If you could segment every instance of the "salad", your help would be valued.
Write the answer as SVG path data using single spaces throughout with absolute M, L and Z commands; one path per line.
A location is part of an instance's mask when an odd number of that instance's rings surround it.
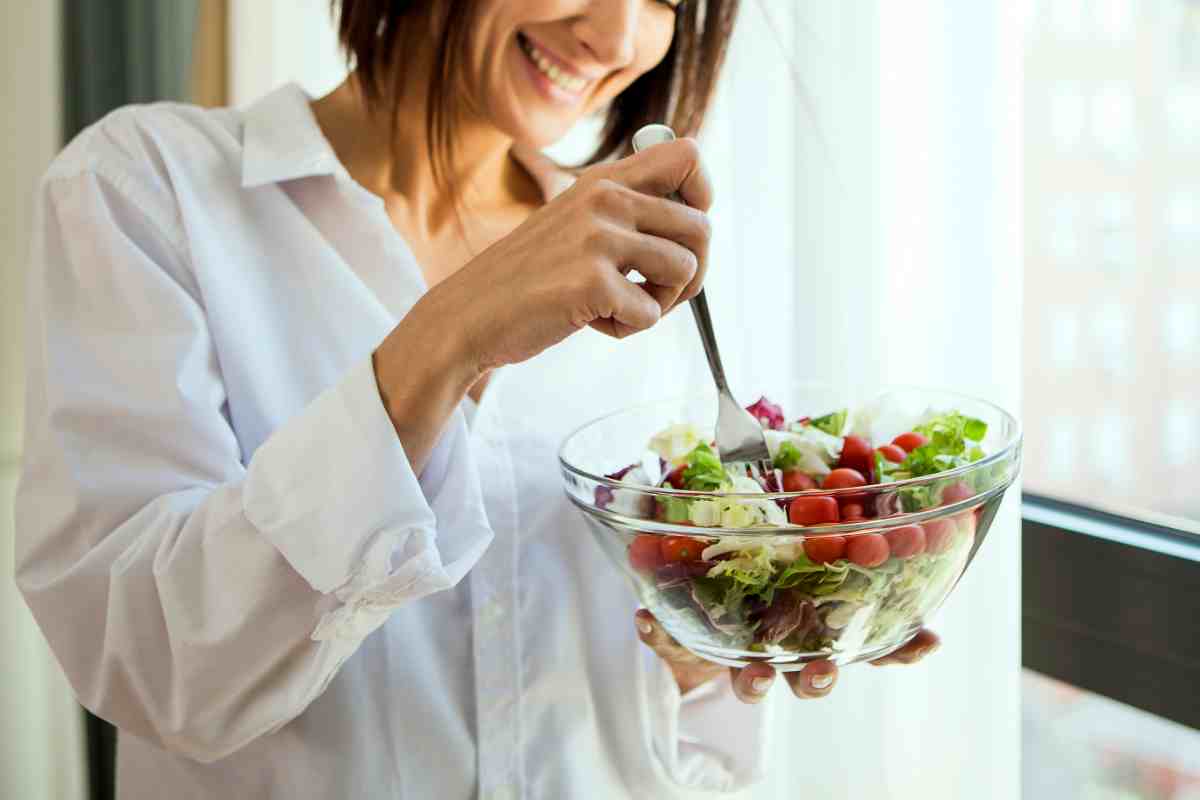
M 729 648 L 767 653 L 862 652 L 895 646 L 907 638 L 950 590 L 969 558 L 982 505 L 914 524 L 881 523 L 879 530 L 846 534 L 704 536 L 704 527 L 759 529 L 790 525 L 807 527 L 867 520 L 954 504 L 978 495 L 987 477 L 898 486 L 894 491 L 852 491 L 945 472 L 983 459 L 987 424 L 953 410 L 927 413 L 910 429 L 886 441 L 873 441 L 871 410 L 837 410 L 818 417 L 787 420 L 781 408 L 764 397 L 748 409 L 763 425 L 773 467 L 762 475 L 747 464 L 723 463 L 706 434 L 691 424 L 672 425 L 651 438 L 646 458 L 606 477 L 632 487 L 661 487 L 729 496 L 657 494 L 606 486 L 596 487 L 595 505 L 618 514 L 699 528 L 694 536 L 630 533 L 625 557 L 637 577 L 643 600 L 668 626 Z M 792 498 L 754 497 L 777 492 L 802 493 Z

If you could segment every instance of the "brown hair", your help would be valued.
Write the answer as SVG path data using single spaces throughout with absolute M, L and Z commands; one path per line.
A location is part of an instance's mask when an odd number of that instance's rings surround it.
M 466 51 L 467 38 L 478 0 L 331 0 L 339 36 L 350 66 L 354 68 L 369 105 L 376 110 L 386 104 L 381 94 L 398 55 L 409 41 L 432 37 L 438 42 L 432 61 L 426 113 L 426 135 L 435 177 L 440 181 L 453 174 L 451 144 L 454 125 L 451 99 L 455 97 L 454 85 L 461 71 L 457 56 Z M 675 32 L 671 46 L 660 63 L 640 77 L 615 98 L 608 109 L 599 145 L 587 164 L 628 153 L 633 132 L 646 123 L 667 121 L 682 137 L 697 134 L 711 100 L 730 37 L 740 0 L 687 0 L 676 12 Z M 397 81 L 388 104 L 395 116 L 395 102 L 402 88 Z

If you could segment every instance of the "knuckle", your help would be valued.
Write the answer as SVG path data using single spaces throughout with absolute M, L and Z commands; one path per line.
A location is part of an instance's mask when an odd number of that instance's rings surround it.
M 598 254 L 607 252 L 611 235 L 609 231 L 601 224 L 590 224 L 583 234 L 581 245 L 586 252 L 593 254 Z
M 600 178 L 594 183 L 589 194 L 589 199 L 593 209 L 602 213 L 615 215 L 624 212 L 628 204 L 623 188 L 619 183 L 608 178 Z
M 602 264 L 595 262 L 584 272 L 583 281 L 583 290 L 590 296 L 596 298 L 607 298 L 610 292 L 610 285 L 609 272 Z
M 685 162 L 690 166 L 699 164 L 701 157 L 700 149 L 698 143 L 694 138 L 688 137 L 684 137 L 676 141 L 677 148 Z
M 712 234 L 712 223 L 708 214 L 698 210 L 693 212 L 693 224 L 694 226 L 693 235 L 696 240 L 706 246 L 711 242 Z
M 685 281 L 690 282 L 699 270 L 699 260 L 696 254 L 691 250 L 686 248 L 682 248 L 682 253 L 680 259 Z

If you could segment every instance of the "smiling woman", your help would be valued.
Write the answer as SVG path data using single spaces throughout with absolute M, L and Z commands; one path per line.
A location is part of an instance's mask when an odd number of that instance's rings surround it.
M 440 171 L 448 171 L 454 126 L 458 116 L 485 115 L 514 138 L 542 147 L 560 139 L 583 114 L 605 111 L 604 134 L 589 163 L 632 152 L 629 143 L 636 128 L 652 122 L 667 122 L 682 136 L 696 135 L 713 94 L 738 7 L 738 0 L 642 0 L 607 4 L 601 13 L 590 13 L 591 3 L 569 0 L 504 3 L 476 0 L 451 3 L 393 2 L 386 0 L 333 0 L 340 11 L 337 27 L 371 107 L 398 109 L 398 101 L 415 83 L 425 96 L 425 116 L 431 160 Z M 413 52 L 429 39 L 437 43 L 423 73 L 407 72 L 403 80 L 394 80 L 397 54 Z M 474 103 L 460 104 L 462 83 L 475 84 Z
M 290 84 L 243 108 L 206 109 L 177 103 L 122 108 L 82 132 L 50 166 L 37 193 L 29 278 L 25 460 L 16 504 L 18 585 L 83 705 L 120 729 L 120 796 L 668 797 L 694 789 L 735 791 L 763 776 L 764 699 L 772 667 L 702 668 L 634 605 L 619 573 L 604 567 L 559 487 L 553 454 L 569 429 L 640 394 L 678 391 L 688 319 L 667 313 L 699 292 L 706 270 L 712 190 L 694 141 L 686 138 L 622 158 L 635 127 L 653 119 L 695 133 L 710 99 L 737 7 L 734 0 L 678 5 L 650 0 L 350 3 L 333 6 L 352 69 L 346 81 L 319 99 Z M 606 136 L 588 169 L 566 171 L 538 152 L 592 111 L 607 114 Z M 836 678 L 832 664 L 791 690 L 801 697 L 823 696 Z

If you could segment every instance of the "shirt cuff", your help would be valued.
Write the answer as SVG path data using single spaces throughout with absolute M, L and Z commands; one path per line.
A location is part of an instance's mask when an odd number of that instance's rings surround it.
M 728 671 L 682 695 L 671 670 L 660 658 L 650 653 L 652 661 L 647 667 L 651 673 L 647 685 L 650 697 L 654 749 L 669 778 L 681 787 L 713 793 L 736 794 L 764 778 L 771 701 L 768 697 L 756 704 L 743 704 L 733 693 Z
M 470 460 L 461 412 L 456 410 L 430 458 L 439 465 L 437 482 L 416 477 L 379 396 L 372 360 L 368 357 L 279 429 L 255 452 L 247 471 L 243 491 L 243 511 L 248 521 L 277 548 L 288 562 L 318 593 L 335 595 L 342 604 L 322 618 L 312 638 L 361 638 L 379 626 L 393 609 L 407 601 L 454 586 L 485 551 L 493 536 L 484 513 L 476 475 Z M 451 505 L 442 486 L 452 483 L 457 503 Z

